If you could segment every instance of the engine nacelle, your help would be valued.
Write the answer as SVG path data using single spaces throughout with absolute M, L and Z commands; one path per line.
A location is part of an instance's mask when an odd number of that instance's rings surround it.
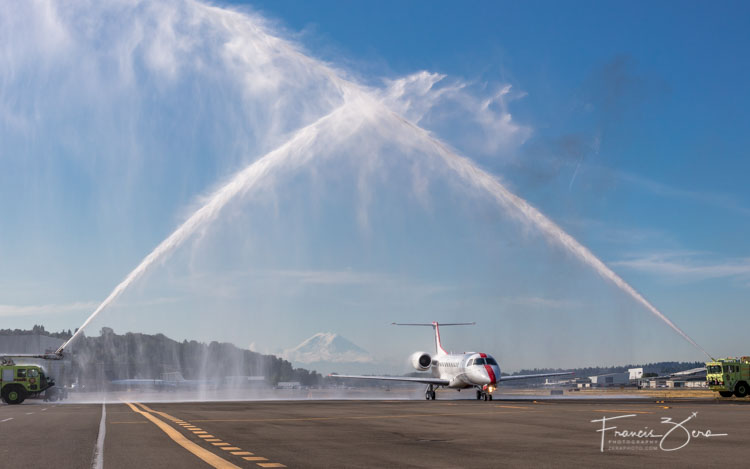
M 426 371 L 430 369 L 432 363 L 432 359 L 431 355 L 425 352 L 415 352 L 411 357 L 411 362 L 414 368 L 420 371 Z

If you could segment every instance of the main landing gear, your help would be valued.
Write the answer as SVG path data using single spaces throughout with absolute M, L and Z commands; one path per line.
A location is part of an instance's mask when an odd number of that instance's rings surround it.
M 476 390 L 477 400 L 491 401 L 493 399 L 491 394 L 480 389 Z
M 435 392 L 432 384 L 429 384 L 425 392 L 425 396 L 426 400 L 435 400 L 436 398 L 436 392 Z

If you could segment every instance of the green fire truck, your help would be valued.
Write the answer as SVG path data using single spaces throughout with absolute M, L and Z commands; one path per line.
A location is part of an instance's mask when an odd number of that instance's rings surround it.
M 28 398 L 43 398 L 50 401 L 55 401 L 64 397 L 64 392 L 54 387 L 55 383 L 47 374 L 42 366 L 31 364 L 16 364 L 11 357 L 0 357 L 0 396 L 6 404 L 19 404 Z
M 750 357 L 745 356 L 740 358 L 726 358 L 706 363 L 707 375 L 707 383 L 710 389 L 714 391 L 718 391 L 722 397 L 730 397 L 734 395 L 739 398 L 746 397 L 750 392 Z

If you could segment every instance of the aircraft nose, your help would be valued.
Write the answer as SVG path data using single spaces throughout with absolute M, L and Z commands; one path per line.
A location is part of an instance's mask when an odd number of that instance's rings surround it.
M 499 369 L 496 365 L 484 365 L 482 372 L 482 376 L 485 380 L 487 384 L 497 384 L 500 374 Z
M 487 367 L 487 374 L 490 381 L 490 384 L 497 384 L 497 381 L 500 377 L 500 369 L 494 365 L 491 365 Z

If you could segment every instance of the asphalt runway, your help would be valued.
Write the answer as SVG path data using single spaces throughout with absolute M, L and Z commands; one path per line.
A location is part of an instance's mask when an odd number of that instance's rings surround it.
M 96 467 L 97 456 L 105 468 L 274 467 L 324 468 L 413 467 L 632 467 L 646 464 L 661 467 L 743 467 L 750 456 L 750 400 L 721 400 L 705 399 L 670 401 L 610 399 L 602 400 L 515 400 L 485 402 L 472 400 L 332 401 L 302 401 L 225 402 L 66 404 L 30 403 L 16 406 L 0 405 L 0 459 L 2 467 L 32 467 L 87 468 Z

